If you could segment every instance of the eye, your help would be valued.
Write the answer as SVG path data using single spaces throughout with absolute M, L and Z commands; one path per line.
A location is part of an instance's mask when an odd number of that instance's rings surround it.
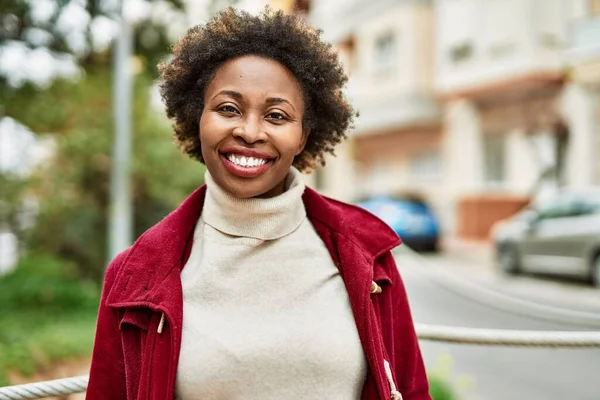
M 218 111 L 226 113 L 232 113 L 239 114 L 238 110 L 233 106 L 231 105 L 223 105 L 217 109 Z
M 288 119 L 286 115 L 280 112 L 272 112 L 268 114 L 267 114 L 266 118 L 272 120 L 274 120 L 283 121 Z

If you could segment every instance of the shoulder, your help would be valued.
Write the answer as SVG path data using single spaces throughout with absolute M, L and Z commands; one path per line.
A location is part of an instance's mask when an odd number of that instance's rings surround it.
M 109 264 L 105 273 L 104 281 L 103 286 L 103 291 L 108 293 L 112 287 L 121 268 L 131 251 L 131 246 L 118 254 Z
M 334 231 L 349 238 L 359 244 L 373 255 L 377 256 L 399 245 L 401 241 L 397 234 L 383 221 L 368 211 L 358 206 L 324 196 L 312 189 L 306 188 L 303 199 L 309 219 L 318 221 Z

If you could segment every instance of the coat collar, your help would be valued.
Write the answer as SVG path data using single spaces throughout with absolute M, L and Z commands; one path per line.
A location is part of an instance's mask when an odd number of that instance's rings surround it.
M 401 244 L 400 238 L 387 224 L 362 208 L 325 197 L 310 188 L 306 188 L 303 198 L 307 212 L 308 217 L 311 222 L 318 221 L 325 225 L 328 229 L 344 237 L 364 251 L 369 257 L 373 259 Z
M 184 261 L 183 255 L 202 211 L 207 186 L 203 185 L 195 191 L 175 210 L 141 236 L 127 252 L 107 300 L 107 304 L 114 307 L 152 305 L 169 308 L 169 303 L 174 306 L 179 302 L 178 293 L 172 291 L 167 282 L 177 280 Z M 380 220 L 361 208 L 324 197 L 310 188 L 306 188 L 303 197 L 308 217 L 329 249 L 338 248 L 337 242 L 341 238 L 346 244 L 352 246 L 370 261 L 400 244 L 400 240 L 393 230 Z M 357 263 L 366 268 L 368 263 Z M 341 260 L 333 255 L 337 264 Z

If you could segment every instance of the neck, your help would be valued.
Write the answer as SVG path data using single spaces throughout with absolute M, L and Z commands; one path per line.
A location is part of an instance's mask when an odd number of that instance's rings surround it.
M 286 189 L 286 185 L 287 177 L 284 179 L 274 187 L 268 191 L 256 197 L 257 198 L 265 199 L 274 197 L 282 194 Z
M 202 217 L 207 224 L 220 231 L 233 236 L 257 238 L 263 240 L 270 240 L 280 238 L 294 231 L 306 217 L 306 213 L 302 199 L 305 187 L 301 173 L 296 169 L 292 167 L 288 175 L 281 185 L 280 193 L 266 198 L 261 197 L 245 199 L 233 197 L 216 184 L 209 172 L 206 173 L 207 192 Z

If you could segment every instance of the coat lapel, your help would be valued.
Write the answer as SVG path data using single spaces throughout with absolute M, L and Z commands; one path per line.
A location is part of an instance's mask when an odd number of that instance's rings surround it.
M 370 371 L 374 378 L 379 398 L 386 399 L 390 397 L 389 389 L 384 383 L 386 378 L 383 368 L 383 362 L 384 356 L 379 329 L 370 296 L 371 283 L 373 279 L 373 261 L 352 242 L 341 234 L 334 235 L 335 243 L 340 255 L 340 263 L 339 267 L 348 293 L 357 328 L 369 367 Z
M 368 380 L 362 397 L 371 398 L 370 394 L 375 389 L 380 399 L 388 399 L 391 395 L 384 369 L 385 350 L 376 314 L 371 299 L 370 287 L 373 280 L 389 281 L 389 276 L 380 268 L 375 272 L 375 261 L 379 256 L 400 244 L 400 239 L 386 224 L 360 208 L 327 199 L 307 188 L 304 197 L 307 214 L 317 232 L 327 247 L 345 283 L 358 332 L 375 388 L 369 387 Z

